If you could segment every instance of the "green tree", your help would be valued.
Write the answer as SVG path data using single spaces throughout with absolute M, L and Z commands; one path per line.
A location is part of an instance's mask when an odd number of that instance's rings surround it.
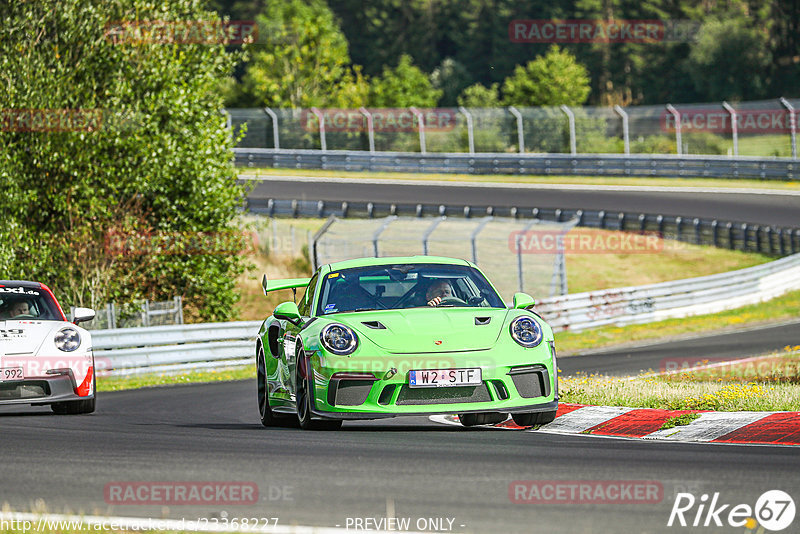
M 253 48 L 252 59 L 243 80 L 246 90 L 260 106 L 295 108 L 318 106 L 323 107 L 356 107 L 363 105 L 367 90 L 366 82 L 359 69 L 351 69 L 347 41 L 342 33 L 334 16 L 323 0 L 269 0 L 262 15 L 258 16 L 259 42 Z
M 177 25 L 182 22 L 213 28 L 219 20 L 216 14 L 205 11 L 200 0 L 94 0 L 49 0 L 37 2 L 5 2 L 0 5 L 0 109 L 6 110 L 0 138 L 1 233 L 4 278 L 38 279 L 55 287 L 67 304 L 93 305 L 142 297 L 161 299 L 181 294 L 192 312 L 206 319 L 224 319 L 234 314 L 235 280 L 243 265 L 235 250 L 207 252 L 196 247 L 191 251 L 164 243 L 151 254 L 117 255 L 109 245 L 111 236 L 140 236 L 139 242 L 147 242 L 152 233 L 182 240 L 227 233 L 243 197 L 231 159 L 233 141 L 221 113 L 220 83 L 229 75 L 236 57 L 225 53 L 224 41 L 197 42 L 197 33 L 187 36 Z M 173 21 L 172 32 L 154 31 L 152 21 Z
M 497 83 L 492 84 L 488 88 L 479 83 L 477 83 L 466 88 L 458 97 L 458 105 L 463 106 L 468 108 L 472 107 L 479 108 L 483 107 L 488 108 L 495 108 L 501 106 L 498 87 Z
M 569 51 L 560 49 L 557 45 L 552 45 L 545 56 L 539 56 L 524 67 L 517 66 L 513 74 L 504 81 L 502 91 L 505 105 L 532 106 L 580 105 L 585 102 L 590 92 L 588 72 L 584 66 L 577 62 L 575 58 Z
M 704 24 L 689 56 L 688 68 L 697 89 L 706 98 L 712 100 L 735 99 L 752 99 L 766 96 L 768 68 L 771 62 L 771 55 L 767 47 L 767 37 L 766 32 L 748 26 L 748 22 L 740 17 L 726 20 L 711 19 Z
M 433 88 L 431 81 L 419 68 L 413 65 L 411 56 L 402 55 L 398 65 L 393 69 L 385 67 L 382 75 L 372 79 L 370 85 L 369 102 L 372 107 L 408 107 L 412 106 L 427 107 L 434 107 L 442 95 L 442 91 Z

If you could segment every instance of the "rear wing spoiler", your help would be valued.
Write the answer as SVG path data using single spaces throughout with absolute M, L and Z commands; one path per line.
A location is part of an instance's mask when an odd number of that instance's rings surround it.
M 265 297 L 270 292 L 285 289 L 295 289 L 301 287 L 306 287 L 310 281 L 310 278 L 283 279 L 273 280 L 268 280 L 266 274 L 262 277 L 262 287 Z

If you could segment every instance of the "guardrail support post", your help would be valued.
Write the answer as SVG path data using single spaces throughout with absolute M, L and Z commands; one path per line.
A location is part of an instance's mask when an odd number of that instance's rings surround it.
M 626 155 L 630 155 L 629 128 L 629 124 L 628 115 L 621 106 L 615 104 L 614 109 L 620 116 L 622 120 L 624 151 Z
M 468 142 L 469 150 L 470 155 L 475 153 L 474 144 L 474 137 L 473 122 L 472 117 L 468 110 L 462 106 L 457 107 L 461 113 L 465 116 L 467 123 Z
M 265 113 L 270 116 L 272 122 L 274 149 L 280 149 L 279 136 L 279 131 L 278 118 L 276 114 L 271 108 L 267 107 L 263 109 Z
M 321 148 L 322 152 L 327 150 L 326 141 L 325 122 L 324 115 L 317 107 L 312 107 L 311 110 L 317 118 L 319 123 L 319 129 Z
M 681 125 L 681 115 L 675 107 L 670 104 L 666 104 L 666 108 L 672 115 L 674 119 L 675 123 L 675 132 L 677 148 L 677 154 L 682 156 L 683 152 L 682 144 Z
M 422 154 L 426 154 L 426 147 L 425 132 L 424 119 L 423 115 L 417 108 L 412 106 L 409 109 L 414 115 L 417 118 L 419 134 L 420 144 L 420 149 Z
M 513 106 L 509 106 L 508 109 L 511 114 L 516 118 L 519 150 L 519 153 L 525 153 L 524 142 L 523 119 L 521 113 Z
M 791 104 L 788 100 L 781 96 L 780 100 L 783 106 L 787 108 L 789 115 L 789 124 L 791 139 L 792 158 L 797 160 L 797 148 L 796 139 L 797 121 L 795 108 Z
M 568 118 L 570 139 L 570 152 L 573 156 L 577 153 L 576 148 L 576 137 L 575 118 L 574 114 L 570 108 L 565 105 L 561 105 L 560 107 L 562 111 L 566 114 Z
M 363 106 L 358 109 L 367 119 L 368 134 L 369 150 L 371 153 L 375 153 L 374 127 L 373 119 L 372 114 Z
M 731 125 L 733 148 L 733 153 L 734 157 L 738 157 L 738 133 L 737 114 L 735 109 L 729 104 L 725 101 L 723 101 L 722 106 L 729 112 L 731 121 Z

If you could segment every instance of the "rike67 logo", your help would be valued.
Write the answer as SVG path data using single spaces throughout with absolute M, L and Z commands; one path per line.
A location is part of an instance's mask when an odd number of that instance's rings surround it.
M 728 526 L 738 528 L 755 529 L 758 525 L 770 531 L 782 531 L 793 523 L 796 511 L 795 503 L 790 495 L 780 490 L 769 490 L 760 495 L 753 506 L 749 504 L 739 504 L 733 505 L 721 502 L 719 492 L 715 492 L 709 499 L 709 494 L 702 494 L 698 500 L 692 493 L 677 493 L 668 521 L 667 526 L 718 527 Z

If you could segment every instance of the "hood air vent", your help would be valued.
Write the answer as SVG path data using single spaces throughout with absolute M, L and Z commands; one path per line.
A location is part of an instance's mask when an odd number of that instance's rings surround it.
M 488 325 L 491 321 L 491 317 L 475 317 L 475 325 Z
M 386 328 L 381 322 L 377 321 L 364 321 L 366 322 L 362 322 L 362 324 L 372 329 L 386 329 Z

